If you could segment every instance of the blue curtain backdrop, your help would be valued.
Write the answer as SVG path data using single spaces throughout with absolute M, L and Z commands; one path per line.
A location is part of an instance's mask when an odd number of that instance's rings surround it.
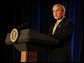
M 29 1 L 7 1 L 3 2 L 5 1 L 0 2 L 4 4 L 1 5 L 1 17 L 2 15 L 0 26 L 2 30 L 1 30 L 2 32 L 0 33 L 2 38 L 4 39 L 1 39 L 1 47 L 2 45 L 3 49 L 1 49 L 2 54 L 0 56 L 4 55 L 3 56 L 6 58 L 2 58 L 2 61 L 7 60 L 5 61 L 10 61 L 14 60 L 12 61 L 18 60 L 19 62 L 18 57 L 19 57 L 18 54 L 19 56 L 18 52 L 19 53 L 16 49 L 11 46 L 7 46 L 4 41 L 6 37 L 6 34 L 12 30 L 10 29 L 12 29 L 16 26 L 21 25 L 25 22 L 29 22 L 30 26 L 30 28 L 41 32 L 42 33 L 47 34 L 48 32 L 49 25 L 53 22 L 52 9 L 53 4 L 58 3 L 63 4 L 66 8 L 66 17 L 70 18 L 73 22 L 75 27 L 74 26 L 74 30 L 71 42 L 70 41 L 71 57 L 71 61 L 73 62 L 77 62 L 81 61 L 82 57 L 83 58 L 81 53 L 82 49 L 83 38 L 82 34 L 83 36 L 83 5 L 84 3 L 81 1 L 65 1 L 61 0 L 63 1 L 59 0 L 61 1 L 53 0 L 33 0 Z M 13 54 L 13 58 L 12 60 L 12 56 Z
M 82 31 L 83 27 L 81 26 L 83 26 L 82 22 L 82 18 L 83 14 L 82 16 L 82 10 L 81 5 L 82 7 L 82 2 L 78 1 L 72 1 L 68 2 L 68 17 L 73 20 L 73 22 L 75 27 L 74 28 L 74 32 L 72 38 L 71 45 L 70 43 L 71 47 L 71 54 L 72 52 L 71 56 L 71 60 L 74 61 L 78 61 L 79 63 L 80 59 L 81 56 L 80 55 L 82 46 L 81 48 L 82 42 L 83 37 L 82 39 L 83 31 L 82 33 L 83 29 Z

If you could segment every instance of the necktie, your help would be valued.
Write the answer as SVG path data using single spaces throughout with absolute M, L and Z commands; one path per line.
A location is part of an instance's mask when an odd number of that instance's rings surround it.
M 58 20 L 55 24 L 54 28 L 53 29 L 52 35 L 53 35 L 57 27 L 57 26 L 60 22 Z

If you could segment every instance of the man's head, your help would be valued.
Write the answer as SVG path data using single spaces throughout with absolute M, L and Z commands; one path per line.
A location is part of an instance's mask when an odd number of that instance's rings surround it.
M 65 7 L 63 5 L 59 4 L 55 4 L 52 9 L 54 18 L 58 20 L 63 18 L 65 14 Z

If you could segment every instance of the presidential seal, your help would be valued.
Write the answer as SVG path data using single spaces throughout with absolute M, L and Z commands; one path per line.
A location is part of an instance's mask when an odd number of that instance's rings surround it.
M 11 31 L 10 36 L 10 38 L 11 42 L 15 42 L 17 40 L 19 32 L 18 32 L 17 28 L 15 28 Z

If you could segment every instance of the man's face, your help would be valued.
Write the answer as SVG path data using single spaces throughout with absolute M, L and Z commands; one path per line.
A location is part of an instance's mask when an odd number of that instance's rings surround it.
M 63 16 L 64 11 L 62 10 L 63 9 L 57 6 L 55 7 L 53 7 L 53 14 L 54 18 L 58 20 L 62 18 Z

